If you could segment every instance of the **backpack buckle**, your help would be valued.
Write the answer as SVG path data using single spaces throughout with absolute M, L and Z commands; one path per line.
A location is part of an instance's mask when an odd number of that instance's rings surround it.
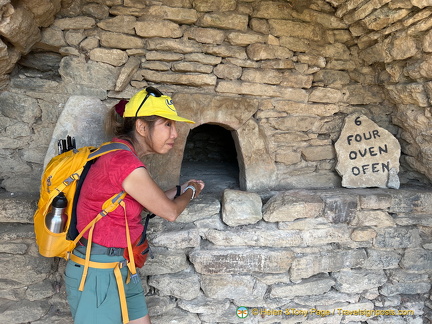
M 76 180 L 79 180 L 80 178 L 80 174 L 76 173 L 73 173 L 72 175 L 63 181 L 63 183 L 66 187 L 67 186 L 71 183 Z
M 131 281 L 136 284 L 139 283 L 139 277 L 137 273 L 133 274 L 130 276 Z
M 108 248 L 108 249 L 106 254 L 109 256 L 119 256 L 123 255 L 123 249 L 119 248 L 112 247 Z

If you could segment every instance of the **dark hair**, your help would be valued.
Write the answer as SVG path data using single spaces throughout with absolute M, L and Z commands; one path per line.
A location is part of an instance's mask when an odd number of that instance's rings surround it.
M 156 121 L 163 117 L 152 115 L 154 116 L 132 117 L 123 117 L 118 114 L 114 105 L 108 112 L 106 116 L 105 123 L 105 131 L 107 135 L 112 136 L 129 141 L 131 144 L 135 144 L 136 142 L 135 134 L 136 122 L 139 119 L 145 122 L 151 134 L 151 132 L 154 127 Z

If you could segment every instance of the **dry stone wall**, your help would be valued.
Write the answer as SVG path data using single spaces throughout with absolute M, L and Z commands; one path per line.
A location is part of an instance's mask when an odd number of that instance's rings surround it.
M 26 13 L 34 17 L 31 29 L 39 30 L 38 37 L 28 38 L 21 47 L 11 40 L 7 50 L 26 49 L 20 52 L 23 57 L 10 75 L 10 82 L 0 95 L 2 117 L 0 178 L 4 189 L 14 192 L 36 191 L 44 159 L 56 121 L 69 97 L 76 95 L 99 98 L 105 106 L 110 106 L 121 98 L 129 98 L 133 93 L 149 84 L 155 85 L 174 97 L 178 109 L 187 115 L 200 116 L 198 123 L 214 123 L 231 130 L 242 151 L 238 154 L 243 189 L 252 190 L 295 188 L 324 188 L 340 186 L 340 178 L 335 171 L 336 156 L 332 146 L 339 136 L 344 117 L 353 112 L 362 113 L 398 137 L 404 146 L 401 162 L 402 184 L 411 181 L 428 181 L 428 150 L 427 125 L 429 120 L 427 95 L 427 68 L 429 7 L 414 1 L 382 2 L 338 1 L 220 1 L 184 0 L 175 2 L 107 1 L 50 2 L 43 19 L 26 8 L 31 7 L 40 14 L 44 7 L 15 6 L 8 2 L 3 6 L 10 23 L 19 26 Z M 175 183 L 179 175 L 182 155 L 188 129 L 178 141 L 178 149 L 169 159 L 175 170 L 168 179 L 162 172 L 164 164 L 156 159 L 152 164 L 157 179 L 164 185 Z M 231 122 L 239 100 L 249 100 L 250 117 Z M 405 43 L 398 35 L 405 33 L 418 50 L 404 57 Z M 4 70 L 6 78 L 13 65 L 9 59 L 9 68 Z M 226 109 L 219 113 L 222 100 Z M 407 77 L 417 81 L 406 84 Z M 397 11 L 392 19 L 384 18 Z M 5 37 L 14 38 L 3 30 Z M 255 137 L 256 141 L 244 140 Z
M 432 259 L 431 244 L 432 193 L 423 189 L 334 189 L 329 190 L 294 190 L 275 192 L 268 196 L 237 190 L 225 190 L 222 201 L 207 194 L 193 201 L 174 224 L 155 217 L 151 221 L 149 238 L 154 256 L 140 271 L 153 324 L 179 323 L 389 323 L 428 323 L 431 318 L 430 299 Z M 72 323 L 61 276 L 66 262 L 39 256 L 35 246 L 32 224 L 33 202 L 24 196 L 12 198 L 3 196 L 1 200 L 0 217 L 2 224 L 0 235 L 0 323 Z M 249 308 L 249 317 L 242 319 L 237 317 L 237 308 L 242 306 Z
M 431 231 L 431 193 L 424 189 L 338 189 L 341 180 L 335 171 L 336 157 L 333 145 L 338 138 L 346 115 L 361 113 L 396 136 L 401 144 L 401 184 L 432 180 L 430 166 L 430 43 L 431 3 L 420 0 L 376 1 L 342 0 L 272 1 L 240 0 L 180 0 L 10 1 L 0 1 L 0 83 L 0 180 L 4 191 L 0 192 L 0 323 L 72 323 L 65 298 L 62 276 L 64 261 L 40 257 L 34 244 L 32 219 L 37 193 L 42 167 L 58 118 L 68 104 L 87 111 L 86 102 L 96 102 L 97 107 L 109 106 L 150 84 L 173 96 L 178 111 L 202 124 L 213 123 L 231 130 L 236 146 L 245 191 L 227 190 L 221 198 L 205 193 L 191 204 L 175 224 L 155 218 L 151 221 L 150 239 L 155 255 L 141 270 L 153 323 L 426 323 L 430 321 Z M 163 184 L 176 184 L 188 128 L 182 128 L 175 152 L 162 162 L 156 159 L 150 164 L 156 179 Z M 239 305 L 259 312 L 243 320 L 235 315 Z M 165 165 L 174 166 L 171 178 L 164 176 Z M 388 309 L 408 316 L 378 315 Z M 377 311 L 360 316 L 357 310 Z
M 386 1 L 365 2 L 353 1 L 346 1 L 337 9 L 336 16 L 342 18 L 345 22 L 350 24 L 350 32 L 355 36 L 358 47 L 358 55 L 366 64 L 365 69 L 374 68 L 379 71 L 376 76 L 378 83 L 383 84 L 390 100 L 396 105 L 395 110 L 392 116 L 392 122 L 400 128 L 400 138 L 403 153 L 402 160 L 407 171 L 416 170 L 429 177 L 431 156 L 421 143 L 430 143 L 430 117 L 431 95 L 430 80 L 431 76 L 429 63 L 431 49 L 430 45 L 432 35 L 430 31 L 432 24 L 430 5 L 428 1 Z

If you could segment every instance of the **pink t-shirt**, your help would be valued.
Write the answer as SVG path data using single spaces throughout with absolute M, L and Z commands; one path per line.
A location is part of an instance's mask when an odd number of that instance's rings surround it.
M 133 171 L 137 168 L 146 166 L 137 158 L 131 145 L 126 141 L 115 138 L 113 141 L 127 144 L 133 151 L 121 150 L 109 153 L 98 158 L 91 168 L 84 181 L 79 198 L 77 208 L 77 228 L 79 232 L 102 210 L 102 204 L 109 198 L 123 190 L 122 184 L 125 178 Z M 97 222 L 93 234 L 93 242 L 108 247 L 114 247 L 123 248 L 127 247 L 124 214 L 124 210 L 120 205 L 114 210 Z M 143 209 L 142 205 L 129 195 L 124 198 L 131 239 L 132 243 L 139 237 L 143 230 L 143 226 L 141 222 L 141 213 Z M 88 239 L 88 230 L 83 236 Z

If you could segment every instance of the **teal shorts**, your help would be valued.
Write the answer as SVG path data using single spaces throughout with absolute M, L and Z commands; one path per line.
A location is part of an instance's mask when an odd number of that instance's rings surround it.
M 84 267 L 70 260 L 67 263 L 64 275 L 67 297 L 68 301 L 75 324 L 122 324 L 122 317 L 118 290 L 116 280 L 114 274 L 114 269 L 101 269 L 89 268 L 83 292 L 78 290 Z M 134 320 L 146 316 L 148 311 L 140 278 L 137 282 L 130 281 L 129 285 L 124 283 L 129 319 Z M 116 262 L 125 260 L 122 256 L 92 255 L 91 261 L 100 262 Z M 125 283 L 128 271 L 127 267 L 120 269 Z M 73 253 L 83 259 L 85 256 L 75 250 Z

